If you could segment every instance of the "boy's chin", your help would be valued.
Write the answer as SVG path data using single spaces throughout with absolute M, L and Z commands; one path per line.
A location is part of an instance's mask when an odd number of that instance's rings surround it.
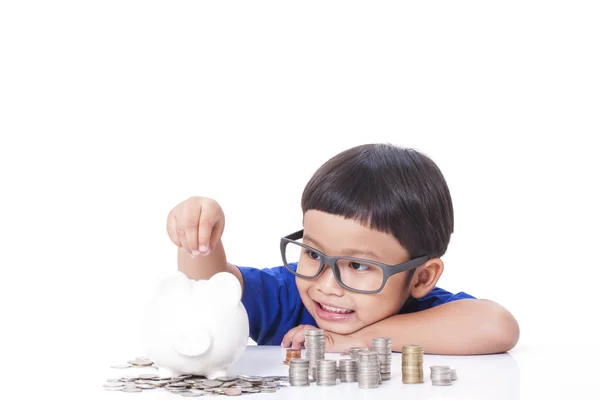
M 354 333 L 362 328 L 366 325 L 359 324 L 355 322 L 353 323 L 341 323 L 329 321 L 325 321 L 318 319 L 317 320 L 318 327 L 328 332 L 334 333 L 335 334 L 346 335 Z

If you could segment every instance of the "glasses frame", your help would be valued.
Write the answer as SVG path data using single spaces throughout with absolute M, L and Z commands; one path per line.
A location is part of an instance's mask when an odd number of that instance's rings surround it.
M 338 284 L 349 291 L 366 294 L 372 294 L 379 293 L 384 287 L 390 277 L 396 274 L 417 268 L 431 257 L 425 255 L 417 257 L 396 265 L 390 265 L 371 260 L 360 258 L 341 256 L 328 256 L 317 250 L 309 246 L 296 241 L 303 237 L 303 229 L 280 238 L 280 250 L 284 265 L 288 271 L 299 277 L 306 279 L 315 279 L 320 275 L 326 266 L 330 267 Z M 382 269 L 383 273 L 383 278 L 381 286 L 375 290 L 363 290 L 352 288 L 344 284 L 341 280 L 340 271 L 337 262 L 340 259 L 367 263 L 375 265 Z M 288 243 L 293 243 L 316 253 L 320 256 L 320 265 L 315 275 L 309 276 L 298 273 L 291 268 L 285 256 L 285 248 Z

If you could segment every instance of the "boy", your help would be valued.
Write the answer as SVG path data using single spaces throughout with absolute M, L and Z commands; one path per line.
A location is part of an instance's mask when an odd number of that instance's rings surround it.
M 344 352 L 355 346 L 370 346 L 372 337 L 391 337 L 394 351 L 400 351 L 404 344 L 422 344 L 426 353 L 447 354 L 488 354 L 508 351 L 516 345 L 519 337 L 519 327 L 515 319 L 506 309 L 491 301 L 477 299 L 462 292 L 453 294 L 435 286 L 444 269 L 441 257 L 446 251 L 453 228 L 453 209 L 450 194 L 443 175 L 433 161 L 417 151 L 387 144 L 367 144 L 343 151 L 322 165 L 310 179 L 302 194 L 303 229 L 281 239 L 282 266 L 266 269 L 237 266 L 227 262 L 221 239 L 225 220 L 223 211 L 216 200 L 195 196 L 179 204 L 169 213 L 167 227 L 170 238 L 178 247 L 178 268 L 191 279 L 208 279 L 217 272 L 228 271 L 238 278 L 243 288 L 242 301 L 248 313 L 250 324 L 250 337 L 259 344 L 298 348 L 304 343 L 304 330 L 317 326 L 325 331 L 327 352 Z

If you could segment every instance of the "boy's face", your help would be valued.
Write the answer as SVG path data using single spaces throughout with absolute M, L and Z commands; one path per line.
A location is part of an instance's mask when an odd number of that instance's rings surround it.
M 407 272 L 398 273 L 390 277 L 381 292 L 374 294 L 363 294 L 347 290 L 338 284 L 331 269 L 327 266 L 318 277 L 311 279 L 295 278 L 302 301 L 321 329 L 341 334 L 348 334 L 397 313 L 409 296 Z M 304 216 L 304 234 L 303 243 L 329 256 L 352 256 L 376 261 L 390 265 L 395 265 L 409 260 L 409 254 L 398 242 L 394 236 L 369 229 L 356 221 L 314 210 L 308 210 Z M 341 249 L 369 250 L 377 256 L 358 253 L 351 254 Z

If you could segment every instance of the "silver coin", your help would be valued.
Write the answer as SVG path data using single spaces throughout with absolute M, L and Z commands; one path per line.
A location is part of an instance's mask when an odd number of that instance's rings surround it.
M 220 377 L 214 378 L 217 380 L 222 382 L 226 382 L 237 381 L 238 379 L 237 377 L 227 376 L 222 376 L 224 377 Z
M 210 388 L 217 388 L 221 386 L 222 384 L 222 382 L 218 380 L 207 380 L 203 382 L 204 385 Z
M 121 389 L 123 390 L 121 391 L 126 392 L 142 392 L 143 390 L 139 388 L 135 387 L 125 387 Z
M 184 382 L 172 382 L 166 384 L 166 387 L 173 388 L 184 388 L 188 386 L 189 385 Z
M 199 397 L 205 395 L 206 393 L 197 390 L 193 390 L 191 391 L 181 392 L 180 395 L 184 397 Z
M 132 366 L 128 364 L 115 364 L 117 365 L 112 365 L 111 368 L 120 369 L 124 369 L 129 368 Z
M 185 387 L 165 387 L 165 390 L 170 392 L 175 393 L 187 392 L 189 390 Z
M 156 389 L 157 387 L 155 385 L 149 384 L 136 384 L 136 387 L 142 389 Z
M 103 385 L 105 387 L 123 387 L 124 385 L 124 383 L 122 382 L 108 382 Z
M 105 390 L 110 391 L 122 391 L 123 387 L 104 387 Z

